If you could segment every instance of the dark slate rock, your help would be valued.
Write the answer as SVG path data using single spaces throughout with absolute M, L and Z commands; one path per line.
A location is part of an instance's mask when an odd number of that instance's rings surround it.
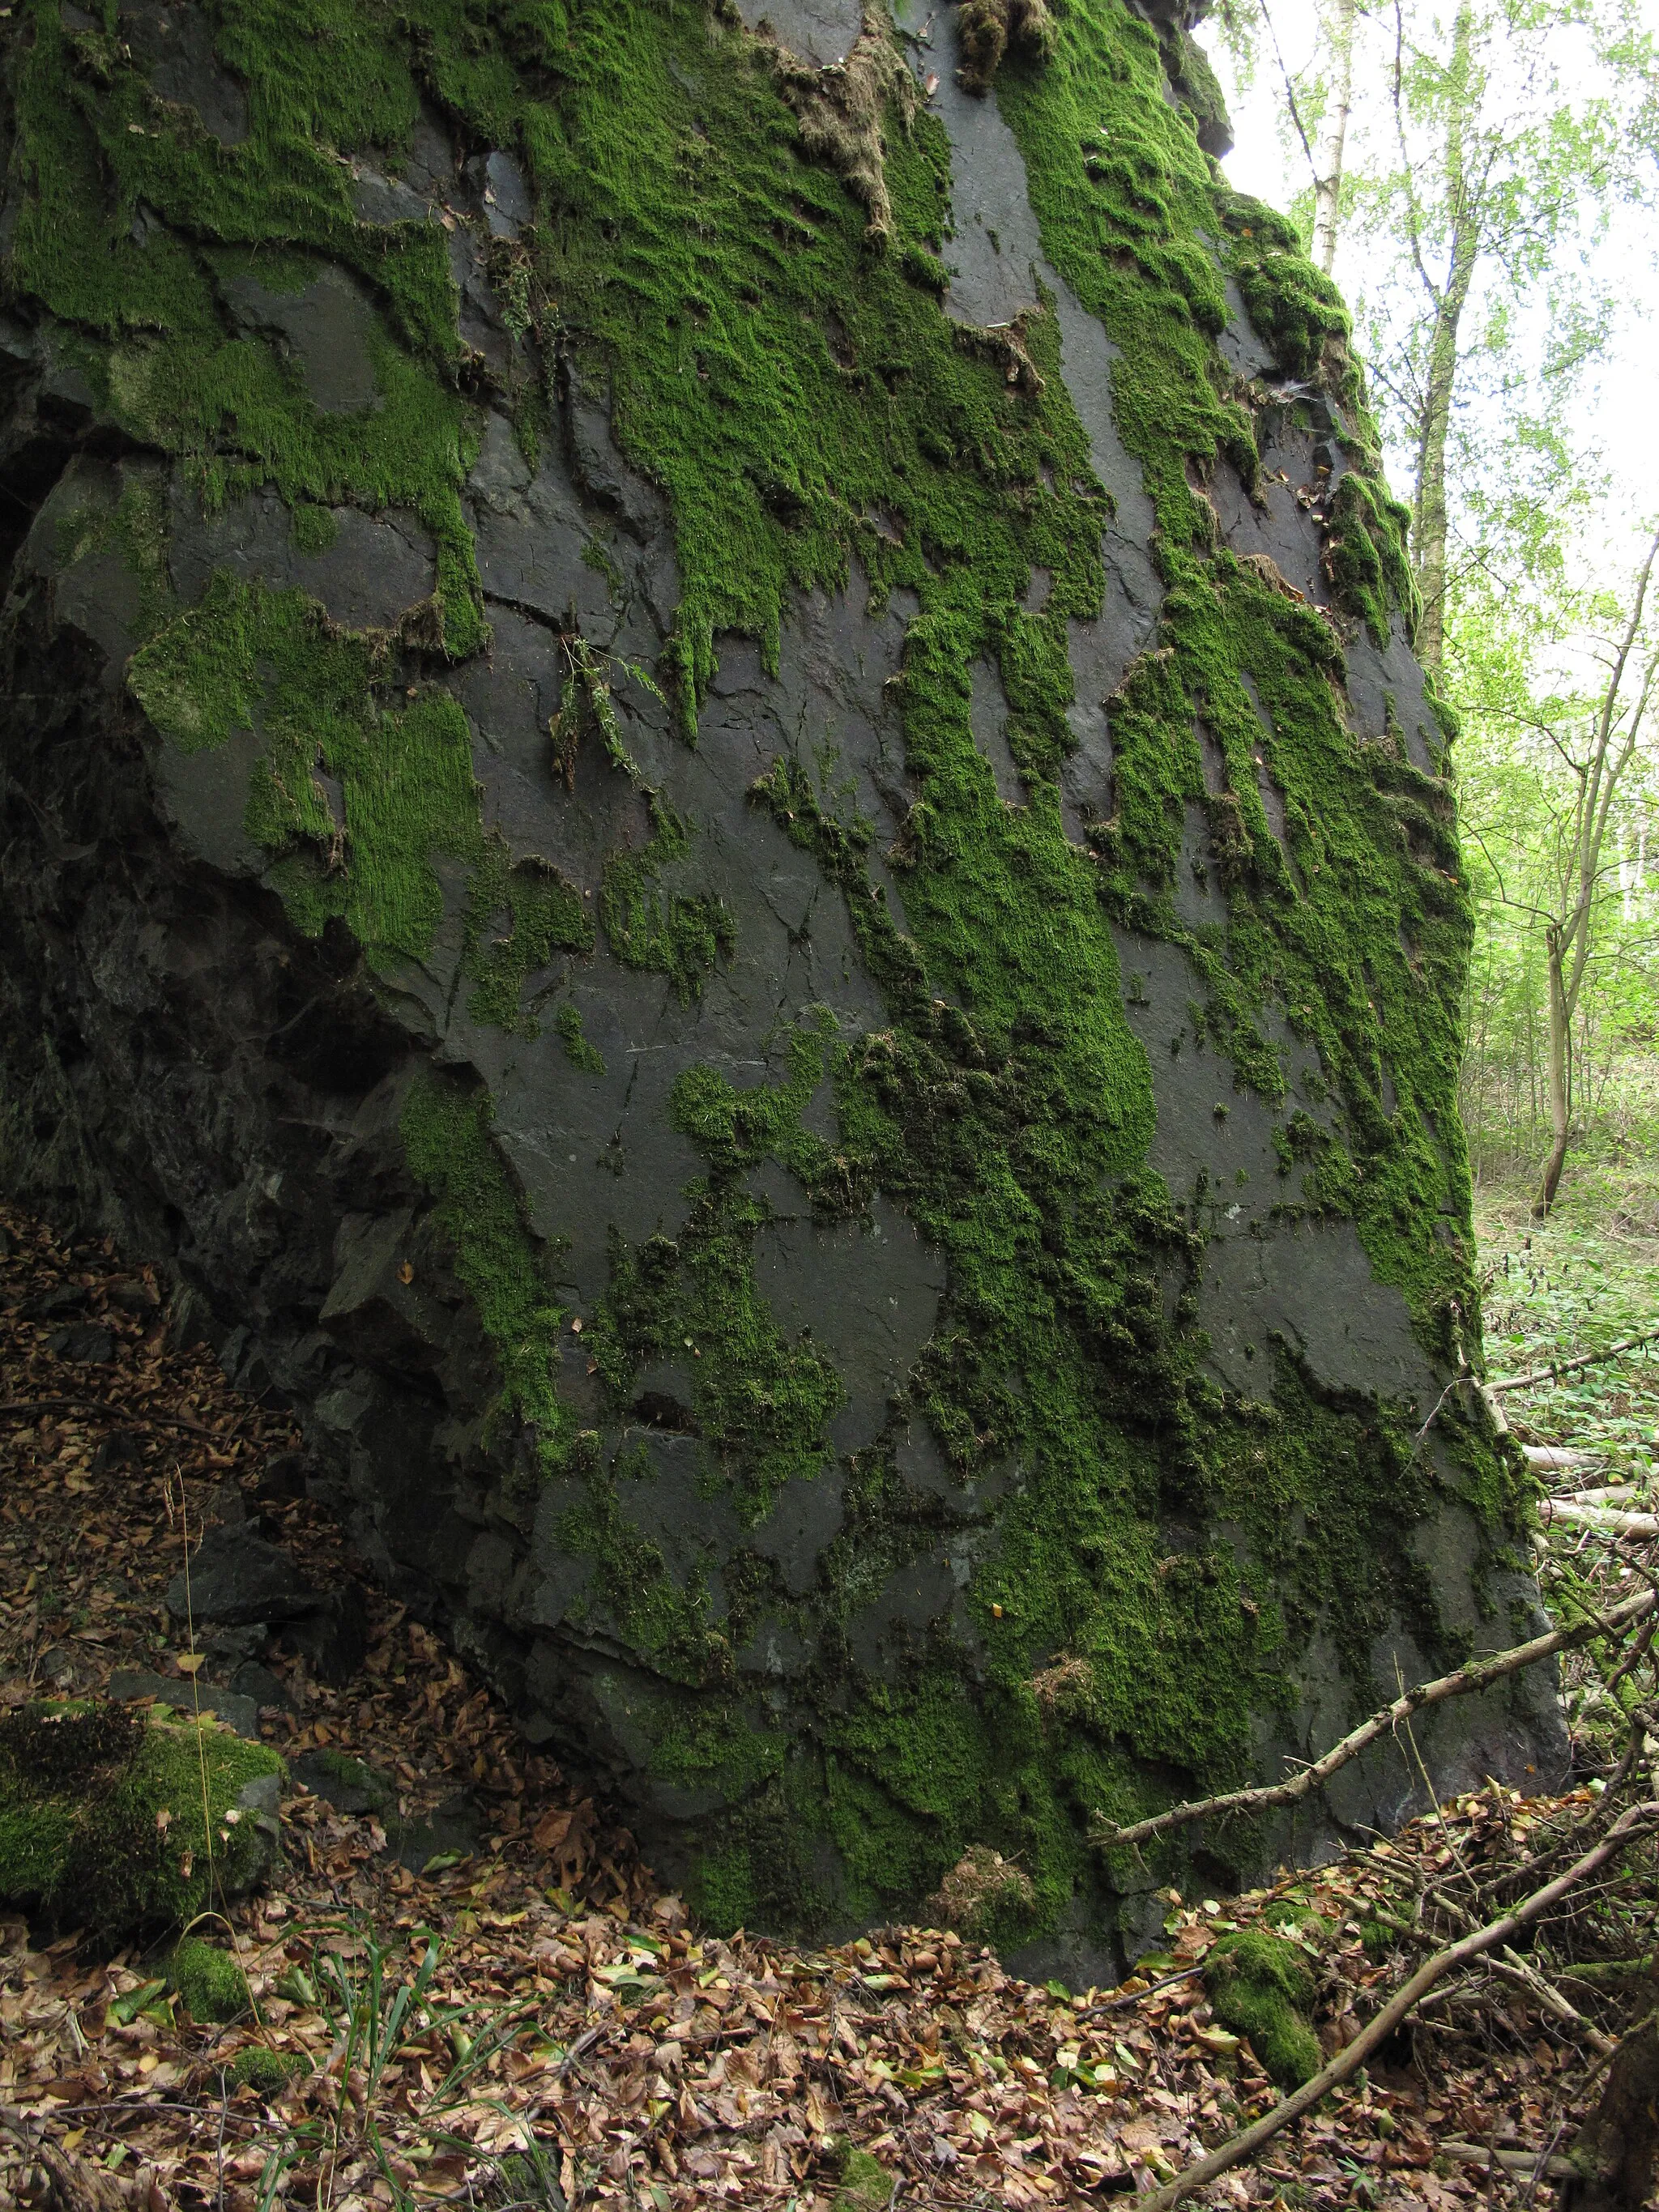
M 194 110 L 206 129 L 227 148 L 242 144 L 248 133 L 247 101 L 241 86 L 216 56 L 210 20 L 204 12 L 173 0 L 124 0 L 119 13 L 120 33 L 159 98 Z
M 862 14 L 860 0 L 743 0 L 741 13 L 750 26 L 769 27 L 782 46 L 799 57 L 822 66 L 843 61 L 861 33 Z
M 396 1790 L 390 1781 L 361 1759 L 328 1747 L 305 1753 L 290 1762 L 290 1773 L 295 1780 L 343 1814 L 384 1815 L 395 1802 Z
M 115 1339 L 110 1329 L 95 1323 L 87 1323 L 53 1332 L 48 1339 L 49 1347 L 58 1357 L 71 1364 L 108 1364 L 115 1355 Z
M 256 1478 L 257 1492 L 261 1498 L 275 1501 L 297 1500 L 306 1495 L 309 1472 L 313 1463 L 307 1453 L 296 1450 L 273 1454 L 262 1463 Z
M 244 1526 L 210 1530 L 191 1558 L 188 1583 L 183 1570 L 168 1584 L 166 1602 L 175 1620 L 187 1617 L 234 1626 L 258 1622 L 289 1623 L 316 1613 L 325 1601 L 287 1553 Z
M 142 1432 L 118 1429 L 106 1433 L 100 1440 L 94 1454 L 90 1472 L 98 1475 L 116 1468 L 135 1468 L 143 1465 L 146 1454 L 147 1439 Z
M 277 1632 L 280 1644 L 303 1659 L 324 1681 L 337 1686 L 350 1680 L 361 1667 L 368 1648 L 366 1613 L 361 1591 L 353 1587 L 343 1592 L 331 1594 L 324 1601 L 284 1622 Z
M 170 1705 L 182 1713 L 212 1712 L 245 1739 L 258 1741 L 258 1702 L 248 1695 L 205 1682 L 166 1677 L 145 1670 L 121 1669 L 112 1674 L 109 1686 L 110 1698 L 124 1703 L 153 1700 Z
M 250 1699 L 259 1711 L 298 1711 L 295 1701 L 280 1676 L 256 1661 L 247 1661 L 237 1667 L 230 1677 L 229 1688 L 238 1696 Z
M 402 1820 L 394 1819 L 387 1827 L 388 1846 L 401 1864 L 416 1873 L 422 1872 L 435 1859 L 455 1862 L 477 1853 L 483 1838 L 483 1811 L 471 1794 L 459 1792 L 447 1798 L 427 1818 Z
M 353 279 L 342 270 L 329 266 L 301 290 L 272 291 L 249 275 L 226 278 L 220 288 L 233 313 L 245 329 L 269 336 L 299 362 L 307 393 L 319 410 L 325 413 L 358 412 L 376 404 L 379 395 L 370 343 L 376 323 L 373 308 Z
M 628 1248 L 685 1238 L 710 1168 L 677 1110 L 677 1085 L 695 1069 L 748 1092 L 790 1080 L 802 1025 L 825 1038 L 833 1066 L 800 1107 L 801 1129 L 836 1148 L 843 1109 L 833 1063 L 894 1020 L 840 887 L 753 797 L 757 780 L 788 758 L 867 844 L 872 882 L 902 928 L 922 884 L 886 858 L 927 789 L 894 705 L 917 594 L 882 595 L 854 558 L 840 586 L 793 593 L 775 641 L 722 635 L 695 744 L 627 664 L 653 669 L 680 632 L 682 580 L 665 497 L 627 464 L 606 386 L 580 363 L 532 361 L 490 280 L 530 202 L 514 161 L 422 110 L 407 149 L 348 179 L 360 222 L 379 228 L 459 214 L 445 235 L 478 448 L 462 495 L 490 628 L 489 648 L 452 665 L 430 649 L 434 542 L 412 514 L 336 505 L 318 552 L 269 486 L 204 514 L 196 484 L 156 454 L 110 455 L 76 341 L 0 319 L 14 574 L 0 878 L 6 1175 L 42 1202 L 106 1224 L 182 1276 L 167 1309 L 173 1341 L 210 1346 L 237 1383 L 304 1424 L 304 1455 L 266 1468 L 255 1494 L 327 1496 L 372 1571 L 510 1699 L 527 1733 L 618 1790 L 663 1867 L 682 1869 L 741 1802 L 742 1783 L 665 1771 L 663 1718 L 716 1710 L 629 1617 L 579 1520 L 600 1505 L 617 1543 L 653 1547 L 741 1711 L 811 1771 L 830 1682 L 879 1698 L 945 1656 L 982 1717 L 984 1573 L 1022 1489 L 1058 1499 L 1052 1443 L 948 1460 L 921 1409 L 954 1289 L 893 1180 L 883 1199 L 832 1221 L 777 1157 L 733 1178 L 762 1325 L 834 1361 L 845 1400 L 768 1493 L 722 1459 L 694 1346 L 657 1344 L 621 1399 L 572 1329 L 545 1348 L 585 1463 L 554 1481 L 501 1406 L 502 1364 L 401 1133 L 413 1086 L 432 1074 L 489 1109 L 493 1153 L 545 1260 L 550 1299 L 592 1317 Z M 724 901 L 734 934 L 695 993 L 617 959 L 603 929 L 533 969 L 514 1027 L 479 1018 L 463 953 L 505 933 L 507 913 L 477 914 L 465 861 L 438 852 L 430 949 L 368 956 L 337 917 L 313 937 L 288 923 L 247 816 L 270 695 L 220 749 L 161 743 L 122 689 L 163 574 L 130 564 L 118 522 L 141 508 L 165 523 L 165 583 L 191 609 L 216 574 L 307 597 L 348 629 L 374 633 L 377 701 L 447 692 L 464 715 L 490 854 L 600 910 L 610 864 L 651 837 L 650 793 L 696 828 L 659 880 L 660 896 Z M 1195 957 L 1123 931 L 1117 940 L 1128 1023 L 1146 1051 L 1158 1123 L 1146 1160 L 1204 1245 L 1163 1270 L 1164 1311 L 1194 1299 L 1211 1382 L 1255 1399 L 1290 1375 L 1346 1418 L 1381 1395 L 1426 1407 L 1444 1382 L 1348 1224 L 1286 1218 L 1276 1139 L 1290 1109 L 1343 1138 L 1308 1051 L 1274 1015 L 1263 1019 L 1289 1089 L 1281 1112 L 1239 1091 L 1192 1017 L 1206 988 Z M 1115 349 L 1043 256 L 1017 147 L 997 101 L 960 94 L 952 10 L 898 0 L 911 63 L 937 73 L 955 204 L 945 309 L 964 335 L 1053 297 L 1064 380 L 1103 486 L 1102 611 L 1066 624 L 1074 690 L 1060 799 L 1067 836 L 1085 852 L 1116 806 L 1108 702 L 1159 630 L 1151 501 L 1114 421 Z M 362 1652 L 360 1595 L 317 1590 L 256 1527 L 218 1530 L 191 1567 L 204 1644 L 256 1703 L 282 1702 L 270 1641 L 339 1678 Z M 1273 362 L 1237 302 L 1222 350 L 1253 394 L 1270 483 L 1259 501 L 1223 465 L 1211 489 L 1222 539 L 1318 602 L 1320 501 L 1345 465 L 1334 410 L 1258 381 Z M 295 292 L 237 275 L 223 293 L 234 327 L 271 346 L 322 410 L 374 408 L 377 310 L 358 278 L 316 261 Z M 1378 647 L 1337 616 L 1352 738 L 1439 768 L 1438 736 L 1403 635 Z M 1543 1683 L 1424 1736 L 1435 1773 L 1555 1780 L 1565 1741 Z M 1370 1688 L 1318 1638 L 1285 1656 L 1286 1702 L 1261 1712 L 1250 1753 L 1264 1773 L 1322 1749 Z M 1032 1954 L 1073 1983 L 1114 1978 L 1103 1914 L 1131 1949 L 1162 1923 L 1148 1875 L 1080 1897 Z M 1413 1531 L 1411 1557 L 1450 1635 L 1495 1633 L 1476 1607 L 1483 1537 L 1448 1504 Z M 1020 775 L 1003 687 L 988 663 L 971 677 L 981 800 L 1023 834 L 1049 800 Z M 629 775 L 586 732 L 568 778 L 555 773 L 548 724 L 568 700 L 572 618 L 607 667 Z M 155 77 L 184 53 L 205 117 L 219 62 L 204 7 L 131 9 Z M 853 0 L 772 0 L 777 36 L 812 64 L 833 64 L 859 34 Z M 1206 806 L 1194 801 L 1177 872 L 1178 913 L 1199 932 L 1225 920 Z M 1233 1537 L 1158 1514 L 1157 1448 L 1127 1418 L 1117 1440 L 1146 1482 L 1137 1520 L 1155 1558 Z M 1409 1801 L 1382 1768 L 1356 1770 L 1304 1849 L 1316 1856 L 1343 1823 L 1386 1826 Z M 1252 793 L 1294 876 L 1303 825 L 1276 781 L 1267 715 Z M 1368 1655 L 1379 1695 L 1446 1656 L 1394 1622 Z M 410 1864 L 479 1840 L 476 1807 L 393 1837 Z M 507 414 L 533 379 L 549 404 L 532 452 Z M 349 845 L 353 797 L 320 760 L 314 788 Z M 127 210 L 137 248 L 171 250 L 155 210 Z M 1205 795 L 1223 799 L 1231 771 L 1211 742 Z M 1379 1110 L 1401 1112 L 1407 1086 L 1378 1066 Z M 1496 1620 L 1528 1592 L 1490 1574 Z M 813 1871 L 833 1895 L 842 1877 L 820 1837 Z M 1029 611 L 1047 604 L 1042 574 L 1014 582 Z
M 176 473 L 168 489 L 172 523 L 168 566 L 174 588 L 187 602 L 199 599 L 212 575 L 222 570 L 243 583 L 258 582 L 271 589 L 297 589 L 320 602 L 331 619 L 349 629 L 391 629 L 412 607 L 430 596 L 436 578 L 433 540 L 413 514 L 393 507 L 372 516 L 349 506 L 327 510 L 333 538 L 322 550 L 303 550 L 295 543 L 290 511 L 273 492 L 255 491 L 204 518 L 181 476 Z

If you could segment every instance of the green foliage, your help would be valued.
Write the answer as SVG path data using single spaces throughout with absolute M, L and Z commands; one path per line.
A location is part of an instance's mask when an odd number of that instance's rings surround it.
M 1206 1955 L 1204 1984 L 1218 2021 L 1248 2039 L 1264 2070 L 1282 2090 L 1297 2088 L 1320 2069 L 1319 2045 L 1306 2016 L 1314 1998 L 1314 1978 L 1308 1959 L 1297 1942 L 1257 1927 L 1223 1936 Z
M 26 1706 L 0 1721 L 0 1899 L 85 1927 L 106 1941 L 189 1923 L 206 1909 L 246 1888 L 266 1853 L 252 1815 L 239 1809 L 236 1800 L 250 1782 L 284 1770 L 276 1753 L 203 1723 L 173 1719 L 144 1724 L 106 1706 Z
M 1659 1185 L 1652 1150 L 1620 1147 L 1580 1159 L 1569 1176 L 1558 1206 L 1544 1222 L 1532 1218 L 1529 1176 L 1482 1189 L 1477 1218 L 1485 1277 L 1489 1358 L 1493 1373 L 1507 1377 L 1531 1374 L 1644 1333 L 1659 1310 Z M 1659 1414 L 1659 1353 L 1645 1347 L 1507 1397 L 1508 1412 L 1540 1442 L 1571 1446 L 1596 1455 L 1598 1484 L 1631 1481 L 1644 1492 L 1650 1480 Z
M 175 1946 L 167 1967 L 171 1984 L 183 2002 L 192 2021 L 199 2024 L 229 2023 L 250 2010 L 252 1999 L 246 1975 L 237 1960 L 214 1945 L 193 1936 L 186 1936 Z

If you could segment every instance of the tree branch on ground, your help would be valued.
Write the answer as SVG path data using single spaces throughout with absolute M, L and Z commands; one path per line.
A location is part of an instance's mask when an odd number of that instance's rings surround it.
M 1659 1802 L 1644 1801 L 1621 1814 L 1601 1841 L 1553 1881 L 1542 1887 L 1504 1917 L 1475 1930 L 1433 1955 L 1327 2066 L 1259 2120 L 1178 2174 L 1171 2182 L 1138 2198 L 1136 2212 L 1168 2212 L 1184 2198 L 1252 2156 L 1285 2126 L 1315 2107 L 1332 2090 L 1351 2078 L 1407 2019 L 1423 1997 L 1449 1973 L 1474 1959 L 1509 1944 L 1517 1934 L 1547 1913 L 1579 1884 L 1616 1856 L 1632 1837 L 1659 1819 Z
M 1620 1604 L 1565 1628 L 1553 1630 L 1503 1652 L 1471 1661 L 1451 1674 L 1406 1691 L 1310 1765 L 1285 1779 L 1177 1805 L 1141 1820 L 1120 1826 L 1099 1819 L 1091 1832 L 1097 1849 L 1115 1850 L 1203 1818 L 1253 1812 L 1293 1802 L 1320 1787 L 1331 1775 L 1418 1712 L 1455 1697 L 1470 1694 L 1565 1650 L 1604 1638 L 1613 1638 L 1656 1610 L 1656 1593 L 1650 1589 Z

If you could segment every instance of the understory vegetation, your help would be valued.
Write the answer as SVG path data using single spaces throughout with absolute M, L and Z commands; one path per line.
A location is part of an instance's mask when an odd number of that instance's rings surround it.
M 1458 1794 L 1404 1827 L 1243 1894 L 1161 1887 L 1129 1971 L 1109 1988 L 1020 1980 L 963 1927 L 985 1890 L 1026 1878 L 993 1853 L 963 1859 L 923 1922 L 824 1947 L 708 1930 L 660 1883 L 605 1804 L 516 1737 L 505 1710 L 437 1638 L 380 1590 L 365 1596 L 366 1656 L 352 1680 L 331 1686 L 295 1653 L 271 1650 L 259 1743 L 231 1741 L 247 1765 L 280 1772 L 281 1854 L 252 1897 L 179 1896 L 151 1925 L 101 1939 L 83 1917 L 96 1893 L 41 1893 L 0 1863 L 0 2188 L 31 2212 L 414 2212 L 425 2206 L 696 2212 L 711 2202 L 805 2212 L 981 2212 L 1152 2197 L 1311 2091 L 1432 1960 L 1601 1847 L 1651 1790 L 1628 1755 L 1648 1692 L 1642 1626 L 1567 1653 L 1575 1771 L 1540 1797 L 1489 1784 Z M 118 1764 L 134 1736 L 190 1735 L 200 1652 L 161 1624 L 189 1531 L 256 1510 L 322 1587 L 346 1556 L 337 1520 L 288 1480 L 298 1440 L 282 1413 L 238 1399 L 204 1353 L 163 1351 L 151 1338 L 155 1279 L 9 1212 L 0 1216 L 0 1369 L 10 1422 L 0 1433 L 0 1739 L 8 1747 L 96 1710 L 114 1737 L 86 1748 Z M 1439 1978 L 1411 2021 L 1198 2198 L 1219 2211 L 1383 2212 L 1529 2207 L 1595 2166 L 1594 2114 L 1616 2039 L 1639 2057 L 1654 1978 L 1655 1837 L 1613 1835 L 1609 1857 L 1530 1931 Z M 1520 1212 L 1485 1224 L 1494 1339 L 1507 1376 L 1598 1348 L 1655 1285 L 1651 1182 L 1625 1185 L 1617 1297 L 1596 1302 L 1567 1198 L 1539 1238 Z M 1628 1360 L 1506 1394 L 1511 1420 L 1530 1448 L 1594 1455 L 1544 1474 L 1553 1492 L 1627 1482 L 1630 1506 L 1650 1504 L 1640 1433 L 1659 1418 L 1659 1372 Z M 1556 1519 L 1539 1531 L 1545 1588 L 1564 1624 L 1641 1601 L 1652 1544 Z M 53 1349 L 54 1317 L 71 1298 L 115 1340 L 96 1407 L 69 1408 L 83 1372 Z M 162 1693 L 133 1716 L 103 1696 L 135 1667 Z M 194 1749 L 164 1794 L 182 1829 L 199 1778 Z M 447 1845 L 429 1824 L 467 1793 L 476 1825 Z

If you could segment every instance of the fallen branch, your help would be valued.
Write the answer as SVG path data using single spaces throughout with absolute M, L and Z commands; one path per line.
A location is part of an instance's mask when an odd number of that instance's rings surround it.
M 1351 1733 L 1316 1761 L 1283 1781 L 1236 1790 L 1205 1800 L 1184 1802 L 1124 1827 L 1098 1821 L 1090 1838 L 1098 1850 L 1120 1848 L 1205 1817 L 1256 1810 L 1292 1802 L 1317 1788 L 1331 1775 L 1416 1712 L 1455 1697 L 1471 1693 L 1567 1649 L 1618 1633 L 1656 1610 L 1656 1594 L 1650 1589 L 1602 1613 L 1594 1614 L 1569 1628 L 1553 1630 L 1520 1646 L 1469 1662 L 1454 1673 L 1408 1690 Z
M 1203 1965 L 1200 1962 L 1189 1967 L 1152 1982 L 1145 1988 L 1125 1996 L 1114 1997 L 1091 2007 L 1079 2008 L 1078 2017 L 1091 2018 L 1127 2008 L 1138 2004 L 1161 1991 L 1191 1980 L 1204 1972 Z
M 1578 2171 L 1565 2155 L 1550 2153 L 1540 2163 L 1537 2154 L 1449 2141 L 1438 2145 L 1439 2154 L 1453 2160 L 1490 2169 L 1494 2163 L 1499 2171 L 1530 2176 L 1540 2171 L 1543 2177 L 1553 2180 L 1576 2178 Z
M 33 1419 L 41 1413 L 58 1412 L 93 1413 L 133 1428 L 169 1427 L 196 1434 L 215 1443 L 227 1442 L 235 1431 L 215 1431 L 185 1417 L 149 1412 L 140 1413 L 91 1398 L 51 1397 L 40 1400 L 0 1404 L 0 1419 Z
M 1516 1933 L 1544 1915 L 1580 1881 L 1616 1856 L 1634 1832 L 1659 1816 L 1659 1801 L 1646 1801 L 1627 1809 L 1597 1844 L 1565 1872 L 1533 1894 L 1503 1919 L 1476 1930 L 1431 1957 L 1325 2068 L 1253 2124 L 1178 2174 L 1171 2182 L 1137 2199 L 1136 2212 L 1165 2212 L 1190 2194 L 1249 2158 L 1285 2126 L 1315 2106 L 1333 2089 L 1351 2077 L 1403 2022 L 1423 1996 L 1450 1972 L 1485 1953 L 1509 1943 Z
M 1621 1356 L 1625 1352 L 1643 1347 L 1659 1338 L 1659 1327 L 1618 1342 L 1601 1350 L 1577 1357 L 1573 1359 L 1533 1370 L 1522 1376 L 1491 1380 L 1484 1386 L 1489 1393 L 1498 1393 L 1536 1386 Z
M 1547 2010 L 1568 2025 L 1601 2056 L 1610 2057 L 1617 2044 L 1575 2008 L 1565 1996 L 1519 1954 L 1506 1947 L 1503 1960 L 1492 1962 L 1491 1970 L 1496 1974 L 1528 1990 Z
M 1540 1521 L 1546 1526 L 1557 1521 L 1607 1535 L 1653 1537 L 1659 1534 L 1659 1516 L 1629 1511 L 1606 1505 L 1583 1502 L 1573 1498 L 1562 1499 L 1545 1498 L 1539 1504 Z

